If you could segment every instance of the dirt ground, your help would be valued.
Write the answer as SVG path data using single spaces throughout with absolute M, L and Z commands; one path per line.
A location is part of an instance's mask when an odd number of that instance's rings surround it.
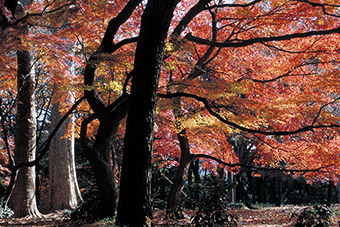
M 235 213 L 240 218 L 241 222 L 238 226 L 267 227 L 294 226 L 294 219 L 291 220 L 292 213 L 302 210 L 305 207 L 287 205 L 289 206 L 275 207 L 262 207 L 252 210 L 245 208 L 235 208 L 230 211 Z M 62 226 L 83 226 L 87 227 L 98 226 L 113 226 L 113 220 L 105 220 L 89 223 L 85 220 L 72 220 L 69 218 L 64 216 L 62 212 L 58 213 L 48 214 L 44 218 L 38 219 L 30 219 L 26 218 L 6 220 L 0 220 L 0 226 L 36 226 L 43 227 Z M 194 212 L 192 211 L 184 211 L 185 214 L 183 219 L 177 221 L 176 224 L 170 225 L 165 225 L 170 223 L 165 218 L 165 210 L 158 210 L 154 212 L 154 226 L 191 226 L 191 218 Z M 336 205 L 332 207 L 335 213 L 332 219 L 332 226 L 339 226 L 340 220 L 340 205 Z

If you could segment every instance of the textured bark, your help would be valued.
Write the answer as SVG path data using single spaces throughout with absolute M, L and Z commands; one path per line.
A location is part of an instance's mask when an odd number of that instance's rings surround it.
M 32 161 L 35 159 L 36 145 L 36 117 L 34 97 L 34 84 L 35 86 L 34 76 L 31 72 L 32 65 L 31 64 L 31 54 L 27 51 L 17 51 L 18 63 L 17 80 L 18 92 L 17 109 L 15 151 L 15 163 Z M 41 215 L 37 208 L 36 202 L 35 167 L 23 167 L 18 171 L 14 186 L 9 199 L 8 205 L 14 212 L 14 216 L 17 217 L 31 216 L 38 217 Z
M 72 138 L 61 138 L 66 132 L 68 124 L 72 122 L 72 117 L 66 120 L 62 125 L 54 137 L 50 146 L 48 158 L 49 158 L 49 188 L 47 208 L 51 211 L 66 209 L 73 209 L 77 207 L 82 200 L 77 181 L 75 164 L 74 145 L 74 132 L 71 132 Z M 58 109 L 60 103 L 55 103 L 52 108 L 51 123 L 51 129 L 55 128 L 56 124 L 62 116 Z
M 131 93 L 124 145 L 123 161 L 117 221 L 117 224 L 135 226 L 140 226 L 149 225 L 148 219 L 152 219 L 151 204 L 151 165 L 153 138 L 153 131 L 158 84 L 160 69 L 163 59 L 163 54 L 168 31 L 175 7 L 179 0 L 149 0 L 141 20 L 141 27 L 135 57 L 134 71 L 132 81 Z

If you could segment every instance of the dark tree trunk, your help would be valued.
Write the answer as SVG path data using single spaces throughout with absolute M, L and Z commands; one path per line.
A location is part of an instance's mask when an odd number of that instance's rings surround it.
M 113 142 L 116 135 L 117 129 L 121 121 L 127 115 L 128 101 L 128 97 L 123 96 L 119 98 L 112 104 L 107 109 L 114 106 L 113 110 L 109 114 L 102 113 L 104 116 L 99 117 L 100 125 L 97 133 L 95 142 L 92 147 L 88 146 L 86 139 L 86 130 L 87 124 L 95 118 L 91 118 L 85 119 L 82 124 L 82 143 L 86 156 L 90 163 L 94 172 L 100 199 L 100 209 L 97 214 L 102 217 L 111 216 L 116 214 L 118 202 L 118 188 L 115 173 L 116 165 L 116 161 Z
M 128 102 L 125 90 L 123 95 L 107 107 L 95 89 L 95 74 L 98 62 L 104 60 L 106 55 L 114 52 L 121 47 L 113 42 L 119 27 L 127 21 L 135 9 L 143 0 L 129 0 L 119 14 L 111 19 L 106 30 L 100 46 L 92 55 L 89 59 L 88 63 L 85 68 L 84 77 L 84 83 L 89 89 L 85 89 L 84 94 L 91 108 L 96 113 L 85 120 L 82 125 L 82 142 L 86 155 L 90 162 L 94 172 L 99 192 L 101 211 L 98 212 L 102 216 L 110 216 L 116 213 L 118 193 L 117 185 L 114 173 L 115 167 L 115 154 L 113 146 L 114 139 L 116 132 L 121 120 L 126 116 L 128 107 Z M 87 124 L 97 118 L 101 121 L 93 148 L 87 145 L 86 128 Z
M 193 172 L 195 182 L 194 195 L 195 200 L 198 201 L 200 200 L 200 189 L 199 187 L 200 183 L 199 166 L 200 162 L 198 158 L 197 160 L 192 161 L 191 164 Z
M 254 177 L 252 176 L 252 172 L 248 172 L 246 173 L 247 175 L 249 187 L 249 190 L 252 195 L 252 198 L 251 203 L 256 203 L 256 191 L 254 183 Z
M 132 81 L 131 93 L 124 145 L 123 163 L 121 176 L 120 195 L 117 220 L 117 224 L 135 226 L 149 225 L 148 220 L 152 219 L 151 204 L 151 164 L 153 140 L 153 132 L 158 83 L 161 65 L 163 60 L 163 54 L 168 31 L 175 7 L 179 0 L 149 0 L 141 20 L 141 27 L 135 57 L 134 71 Z
M 168 199 L 167 202 L 167 210 L 171 212 L 175 208 L 180 205 L 181 201 L 182 190 L 183 190 L 185 183 L 187 179 L 189 167 L 192 160 L 192 156 L 190 153 L 189 143 L 186 134 L 186 130 L 184 129 L 179 133 L 177 134 L 180 145 L 181 151 L 181 157 L 179 165 L 177 170 L 176 175 L 173 181 L 173 184 L 169 193 Z
M 335 182 L 330 180 L 328 186 L 327 202 L 326 206 L 327 205 L 329 207 L 331 206 L 332 198 L 332 194 L 334 183 Z
M 266 204 L 264 203 L 266 203 L 264 193 L 265 195 L 265 181 L 263 177 L 257 177 L 255 178 L 256 190 L 256 195 L 257 199 L 256 197 L 258 203 Z
M 280 175 L 279 173 L 276 179 L 277 194 L 276 205 L 277 206 L 281 206 L 282 202 L 282 178 L 281 180 Z

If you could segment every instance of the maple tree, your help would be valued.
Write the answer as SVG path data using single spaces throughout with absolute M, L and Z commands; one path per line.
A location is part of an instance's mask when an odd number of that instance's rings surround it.
M 30 13 L 12 23 L 35 23 L 42 27 L 54 27 L 58 31 L 51 34 L 33 33 L 24 37 L 34 48 L 48 78 L 62 89 L 75 91 L 79 97 L 83 91 L 91 109 L 85 103 L 80 107 L 87 112 L 86 119 L 79 118 L 76 123 L 82 122 L 81 136 L 84 148 L 95 172 L 103 210 L 112 216 L 116 211 L 118 194 L 113 142 L 123 118 L 127 115 L 127 119 L 118 221 L 122 225 L 136 220 L 140 224 L 151 218 L 150 195 L 150 166 L 152 154 L 153 128 L 158 139 L 154 144 L 158 161 L 164 160 L 163 167 L 180 166 L 168 204 L 173 207 L 178 204 L 190 162 L 197 158 L 204 158 L 203 166 L 216 171 L 216 162 L 231 167 L 241 166 L 253 170 L 294 170 L 296 174 L 303 173 L 308 180 L 319 178 L 337 181 L 338 169 L 338 95 L 339 5 L 334 1 L 234 1 L 186 0 L 157 2 L 159 9 L 170 3 L 167 13 L 172 14 L 172 9 L 177 4 L 173 14 L 167 22 L 151 20 L 143 23 L 143 14 L 147 18 L 148 3 L 151 9 L 155 1 L 83 1 L 55 1 L 33 4 Z M 257 141 L 255 166 L 246 166 L 239 162 L 226 137 L 244 131 Z M 9 54 L 0 58 L 1 64 L 10 66 L 2 68 L 2 90 L 9 91 L 13 78 L 14 59 Z M 81 85 L 80 77 L 71 76 L 67 60 L 76 62 L 83 69 L 85 86 Z M 14 35 L 9 33 L 2 45 L 10 50 Z M 65 46 L 73 45 L 77 43 L 77 56 L 72 55 Z M 153 122 L 157 91 L 160 98 L 158 103 L 155 128 Z M 128 220 L 126 210 L 134 211 L 135 220 Z M 8 91 L 1 99 L 14 100 Z M 8 14 L 4 13 L 2 19 L 8 27 Z M 64 56 L 65 62 L 59 62 L 55 56 Z M 150 54 L 140 58 L 144 50 Z M 151 67 L 147 75 L 143 67 Z M 159 27 L 151 29 L 156 22 L 160 23 Z M 167 44 L 163 41 L 168 29 Z M 0 9 L 4 10 L 7 4 L 0 4 Z M 162 38 L 150 44 L 158 35 Z M 151 50 L 158 47 L 152 58 Z M 150 14 L 157 16 L 157 12 L 150 10 Z M 131 189 L 139 193 L 129 193 Z M 162 61 L 163 47 L 165 57 Z M 135 88 L 139 93 L 134 94 Z

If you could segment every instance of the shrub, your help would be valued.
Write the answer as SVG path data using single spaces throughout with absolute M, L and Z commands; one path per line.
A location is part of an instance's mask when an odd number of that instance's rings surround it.
M 5 220 L 10 219 L 13 215 L 14 213 L 9 207 L 5 206 L 6 207 L 0 206 L 0 219 L 4 219 Z
M 199 209 L 196 213 L 193 218 L 193 223 L 197 226 L 217 226 L 236 227 L 240 221 L 237 215 L 233 213 L 230 208 L 226 206 L 227 202 L 227 198 L 225 194 L 219 193 L 217 189 L 214 194 L 209 198 L 202 203 Z
M 330 226 L 331 219 L 334 212 L 331 208 L 324 206 L 318 205 L 316 205 L 312 207 L 307 207 L 303 209 L 301 213 L 293 213 L 291 218 L 297 217 L 297 220 L 294 226 L 297 227 L 325 227 Z

